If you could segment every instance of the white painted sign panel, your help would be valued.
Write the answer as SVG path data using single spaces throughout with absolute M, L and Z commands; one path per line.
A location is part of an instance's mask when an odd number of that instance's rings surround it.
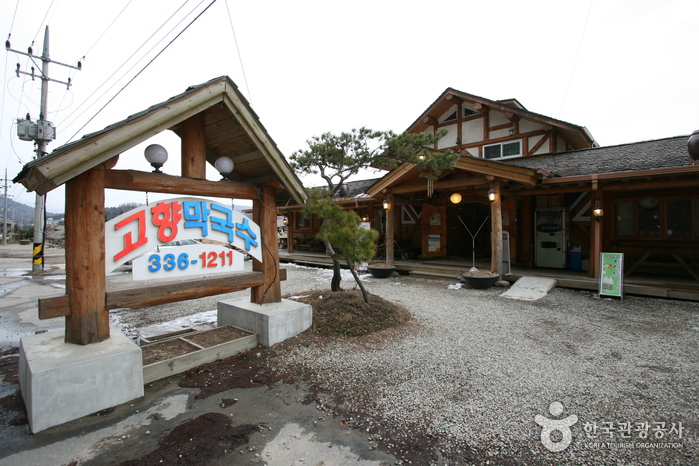
M 192 244 L 184 246 L 165 246 L 143 255 L 133 260 L 132 265 L 132 275 L 134 280 L 143 280 L 189 276 L 207 274 L 216 274 L 243 271 L 244 267 L 244 255 L 236 250 L 221 246 L 206 244 Z
M 108 274 L 124 263 L 155 250 L 161 244 L 184 239 L 208 239 L 230 244 L 235 248 L 262 262 L 262 240 L 259 226 L 241 212 L 211 200 L 188 197 L 182 197 L 160 201 L 134 209 L 111 220 L 105 224 L 105 267 Z

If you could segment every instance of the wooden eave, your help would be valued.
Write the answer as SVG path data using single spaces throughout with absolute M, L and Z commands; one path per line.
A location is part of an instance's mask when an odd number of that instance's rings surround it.
M 690 165 L 682 167 L 656 168 L 649 170 L 643 170 L 607 173 L 603 173 L 592 175 L 564 176 L 549 178 L 541 181 L 541 187 L 548 187 L 573 184 L 590 184 L 595 181 L 600 182 L 610 182 L 619 181 L 626 182 L 635 180 L 652 179 L 670 177 L 676 177 L 684 175 L 690 175 L 694 177 L 699 174 L 699 165 Z M 699 184 L 699 178 L 696 178 L 696 184 Z
M 230 78 L 223 76 L 192 88 L 179 95 L 99 131 L 85 136 L 78 141 L 59 147 L 50 154 L 27 164 L 13 181 L 22 183 L 28 191 L 44 194 L 73 178 L 105 162 L 166 129 L 170 129 L 177 133 L 182 122 L 200 113 L 205 113 L 207 162 L 213 164 L 219 156 L 228 156 L 235 162 L 235 179 L 254 184 L 261 184 L 277 181 L 284 190 L 299 203 L 303 203 L 307 197 L 306 191 L 255 114 Z
M 490 178 L 502 181 L 518 183 L 528 187 L 533 187 L 538 185 L 541 175 L 532 169 L 514 166 L 468 156 L 461 156 L 455 163 L 454 169 L 475 176 L 446 180 L 439 180 L 434 182 L 434 189 L 457 189 L 467 186 L 474 186 L 487 183 Z M 404 193 L 412 190 L 416 192 L 425 189 L 426 183 L 420 180 L 418 171 L 414 170 L 415 164 L 409 162 L 405 162 L 386 175 L 366 191 L 367 195 L 374 198 L 380 197 L 383 192 L 399 192 Z
M 508 105 L 502 102 L 487 99 L 450 88 L 447 88 L 439 98 L 429 107 L 408 127 L 407 132 L 420 133 L 436 123 L 439 117 L 456 104 L 467 102 L 484 106 L 490 109 L 514 115 L 520 118 L 557 128 L 565 138 L 579 149 L 599 146 L 586 128 L 529 111 L 521 107 Z

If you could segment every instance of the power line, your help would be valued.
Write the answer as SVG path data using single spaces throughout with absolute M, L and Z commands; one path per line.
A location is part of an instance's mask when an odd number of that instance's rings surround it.
M 186 0 L 156 31 L 155 30 L 146 41 L 142 44 L 118 67 L 113 71 L 111 75 L 98 86 L 96 87 L 94 91 L 63 120 L 58 124 L 63 124 L 71 117 L 97 93 L 110 80 L 146 45 L 167 23 L 171 21 L 174 16 L 190 1 Z M 99 98 L 80 113 L 79 113 L 75 119 L 65 126 L 70 127 L 73 123 L 93 106 L 97 104 Z M 116 81 L 103 92 L 100 98 L 108 93 L 118 82 L 120 78 Z M 125 72 L 127 73 L 144 58 L 141 58 Z M 160 39 L 147 53 L 149 53 L 158 44 L 164 39 Z M 198 7 L 205 0 L 203 0 L 196 6 Z M 175 27 L 181 23 L 181 20 Z
M 591 11 L 594 0 L 590 0 L 590 5 L 587 14 L 583 30 L 576 55 L 571 74 L 566 90 L 560 112 L 559 113 L 559 118 L 562 117 L 563 112 L 567 99 L 574 75 L 578 60 L 580 52 L 584 39 L 585 34 Z
M 144 71 L 176 40 L 199 18 L 217 1 L 214 0 L 201 12 L 179 33 L 154 57 L 129 81 L 92 117 L 72 136 L 71 136 L 67 142 L 69 142 L 103 110 Z
M 228 6 L 228 0 L 225 1 L 226 7 L 228 14 L 229 21 L 233 35 L 234 40 L 242 72 L 248 96 L 251 105 L 252 107 L 252 96 L 250 92 L 246 75 L 243 64 L 242 58 L 238 44 L 237 39 L 233 25 L 230 10 Z
M 129 1 L 119 13 L 112 21 L 109 25 L 95 42 L 88 50 L 83 56 L 83 58 L 87 56 L 91 51 L 104 36 L 114 24 L 123 13 L 126 10 L 133 0 L 129 0 Z
M 54 2 L 54 0 L 52 0 L 41 22 L 32 42 L 32 47 L 36 40 L 41 30 L 42 25 L 46 24 L 45 23 L 46 18 L 48 17 Z

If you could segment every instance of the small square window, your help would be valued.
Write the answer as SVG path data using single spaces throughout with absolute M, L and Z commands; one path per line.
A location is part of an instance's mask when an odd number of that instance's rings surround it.
M 503 145 L 503 157 L 516 156 L 521 155 L 520 145 L 520 141 L 515 141 L 517 142 L 505 143 Z
M 484 158 L 487 159 L 492 159 L 501 158 L 501 147 L 500 143 L 495 145 L 485 146 L 484 149 Z

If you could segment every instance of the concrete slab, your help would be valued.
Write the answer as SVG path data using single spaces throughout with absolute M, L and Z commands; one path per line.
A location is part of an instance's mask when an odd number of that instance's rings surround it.
M 110 338 L 102 342 L 84 346 L 65 343 L 63 330 L 24 337 L 20 339 L 19 373 L 20 390 L 24 400 L 31 432 L 35 433 L 132 400 L 144 396 L 141 349 L 115 327 L 110 328 Z
M 312 323 L 312 310 L 310 305 L 285 299 L 278 303 L 259 304 L 251 303 L 246 297 L 218 302 L 217 326 L 232 325 L 258 334 L 260 345 L 265 346 L 271 346 L 299 334 L 309 328 Z
M 522 277 L 514 283 L 512 287 L 500 295 L 501 297 L 530 301 L 539 299 L 545 296 L 555 287 L 557 283 L 555 279 L 544 278 L 540 277 Z

